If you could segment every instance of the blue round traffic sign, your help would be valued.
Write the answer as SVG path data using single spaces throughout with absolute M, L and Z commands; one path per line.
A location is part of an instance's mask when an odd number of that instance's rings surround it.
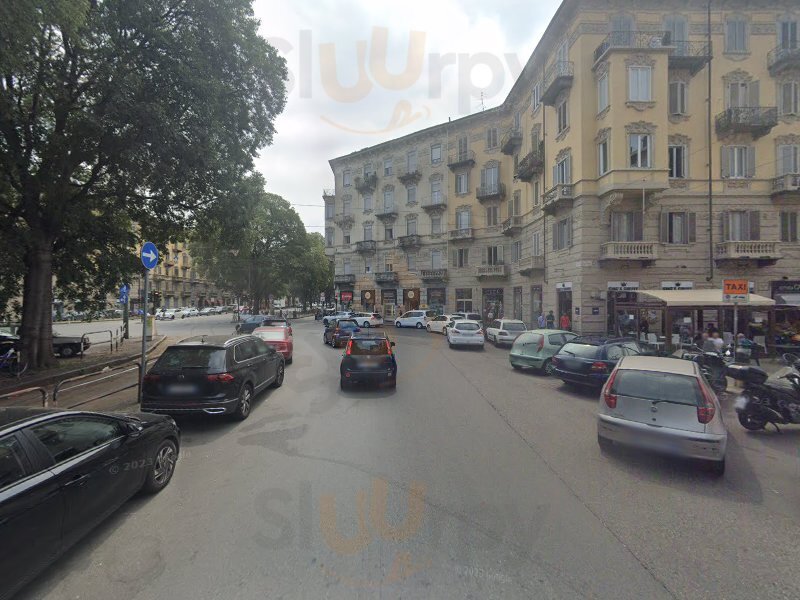
M 141 249 L 141 260 L 144 267 L 149 270 L 152 270 L 158 263 L 159 254 L 156 246 L 151 242 L 145 242 Z

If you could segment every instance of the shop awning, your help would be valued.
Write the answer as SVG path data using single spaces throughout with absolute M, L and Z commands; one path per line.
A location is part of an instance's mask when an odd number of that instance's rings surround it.
M 776 303 L 782 305 L 800 306 L 800 294 L 781 294 L 776 296 Z
M 692 290 L 639 290 L 637 292 L 657 299 L 663 302 L 669 307 L 721 307 L 725 306 L 732 307 L 734 303 L 723 301 L 722 290 L 718 289 L 694 289 Z M 754 294 L 749 294 L 749 303 L 739 303 L 739 306 L 762 307 L 772 306 L 777 302 L 769 298 Z

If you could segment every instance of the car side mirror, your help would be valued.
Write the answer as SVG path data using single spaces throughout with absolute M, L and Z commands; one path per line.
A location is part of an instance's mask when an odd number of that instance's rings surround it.
M 396 343 L 393 341 L 391 341 L 390 344 L 390 346 L 394 347 L 395 345 L 396 347 Z

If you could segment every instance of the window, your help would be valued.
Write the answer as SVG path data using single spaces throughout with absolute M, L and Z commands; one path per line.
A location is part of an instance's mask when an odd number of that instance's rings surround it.
M 635 24 L 632 16 L 623 14 L 612 16 L 610 20 L 611 30 L 613 32 L 631 32 L 635 30 Z
M 723 146 L 721 149 L 722 155 L 721 160 L 722 178 L 746 178 L 753 177 L 755 173 L 755 148 L 746 146 Z
M 343 261 L 343 274 L 348 275 L 352 274 L 352 268 L 351 259 L 347 258 L 346 257 Z
M 456 229 L 465 229 L 470 227 L 471 215 L 469 209 L 461 209 L 456 212 Z
M 441 215 L 431 215 L 431 234 L 438 234 L 442 233 L 442 219 Z
M 557 132 L 560 133 L 564 131 L 568 126 L 568 119 L 567 100 L 566 97 L 563 101 L 558 104 L 556 108 L 557 124 Z
M 609 84 L 608 73 L 605 73 L 600 76 L 597 82 L 598 100 L 598 107 L 597 112 L 599 113 L 606 109 L 609 105 Z
M 511 250 L 512 250 L 511 255 L 511 262 L 516 263 L 520 261 L 522 249 L 521 241 L 516 241 L 512 243 Z
M 346 245 L 351 243 L 351 238 L 350 234 L 344 234 L 343 237 L 343 244 L 345 244 Z
M 385 158 L 384 161 L 384 176 L 390 176 L 393 174 L 393 170 L 392 159 L 390 158 Z
M 611 237 L 612 241 L 624 242 L 643 241 L 643 217 L 641 211 L 631 211 L 629 212 L 613 212 L 611 216 Z
M 779 42 L 778 47 L 784 50 L 794 50 L 798 49 L 798 22 L 795 20 L 785 19 L 781 19 L 778 24 L 778 32 Z
M 533 183 L 533 188 L 532 193 L 534 206 L 538 206 L 540 201 L 540 180 L 536 179 Z
M 571 160 L 570 156 L 566 156 L 559 161 L 557 163 L 553 168 L 553 181 L 554 185 L 571 183 Z
M 652 159 L 651 155 L 652 141 L 652 136 L 648 134 L 631 134 L 629 137 L 630 167 L 637 168 L 650 168 Z
M 372 163 L 370 162 L 364 164 L 364 176 L 365 178 L 373 174 L 374 174 L 374 168 Z
M 651 101 L 651 67 L 645 66 L 628 66 L 629 84 L 629 95 L 628 99 L 631 101 Z
M 521 208 L 521 192 L 518 190 L 516 190 L 513 195 L 512 199 L 509 205 L 509 216 L 520 216 L 522 213 Z
M 694 212 L 662 212 L 660 218 L 660 240 L 662 243 L 675 244 L 683 244 L 694 243 L 696 240 L 696 217 Z
M 727 211 L 722 214 L 723 236 L 723 241 L 758 241 L 760 238 L 760 213 L 757 211 Z
M 469 266 L 469 248 L 460 248 L 452 251 L 452 266 L 455 268 L 463 268 Z
M 466 160 L 468 153 L 468 140 L 467 136 L 460 136 L 457 141 L 458 151 L 458 160 Z
M 798 213 L 793 211 L 782 211 L 780 214 L 781 241 L 794 243 L 798 242 L 798 232 L 797 221 Z
M 542 252 L 541 238 L 541 234 L 538 230 L 532 233 L 532 239 L 531 256 L 541 256 Z
M 437 270 L 442 268 L 442 263 L 441 250 L 437 249 L 433 249 L 431 252 L 431 269 Z
M 439 180 L 431 181 L 431 198 L 433 204 L 437 204 L 441 203 L 442 199 L 442 195 L 441 188 L 442 182 Z
M 0 440 L 0 490 L 24 478 L 28 473 L 28 465 L 26 457 L 18 440 L 15 436 L 8 436 Z
M 499 211 L 499 207 L 495 206 L 490 206 L 486 208 L 486 226 L 494 226 L 498 224 Z
M 363 229 L 363 240 L 368 241 L 373 240 L 373 227 L 372 223 L 367 223 L 369 224 L 364 224 Z
M 503 265 L 503 246 L 497 245 L 499 246 L 491 246 L 487 247 L 486 252 L 486 264 L 491 265 Z
M 407 158 L 407 170 L 409 173 L 413 172 L 417 170 L 417 150 L 411 150 L 407 152 L 406 160 Z
M 471 312 L 473 310 L 472 293 L 472 288 L 456 288 L 456 311 L 463 313 Z
M 352 202 L 350 198 L 344 198 L 343 201 L 343 215 L 350 215 L 351 213 L 351 208 Z
M 778 164 L 777 173 L 779 176 L 789 174 L 795 174 L 800 173 L 800 145 L 781 145 L 777 147 L 778 157 Z
M 416 254 L 409 253 L 408 255 L 407 253 L 407 267 L 408 271 L 412 271 L 410 272 L 416 271 L 416 258 L 417 258 Z
M 408 204 L 412 204 L 416 202 L 416 194 L 417 190 L 416 186 L 411 185 L 407 189 L 407 202 Z
M 93 448 L 100 446 L 122 435 L 122 429 L 120 423 L 114 420 L 98 417 L 87 417 L 83 416 L 53 420 L 29 429 L 47 449 L 56 463 L 62 462 Z
M 407 235 L 417 235 L 417 220 L 414 216 L 414 218 L 408 218 L 406 223 L 407 225 Z
M 779 84 L 778 105 L 779 113 L 783 115 L 800 115 L 800 82 L 796 81 L 790 81 Z
M 385 232 L 384 239 L 387 240 L 392 240 L 394 239 L 393 232 L 393 228 L 391 227 L 385 227 Z
M 687 163 L 687 149 L 685 145 L 668 145 L 669 163 L 669 178 L 687 178 L 687 173 L 686 169 Z
M 487 148 L 490 149 L 496 148 L 498 145 L 498 132 L 497 128 L 493 127 L 487 130 Z
M 669 15 L 664 18 L 664 29 L 670 34 L 670 43 L 675 46 L 675 53 L 678 55 L 686 55 L 688 52 L 687 42 L 688 38 L 688 26 L 686 17 L 676 15 Z
M 441 160 L 441 144 L 435 144 L 431 146 L 431 164 L 438 164 Z
M 456 173 L 456 194 L 466 194 L 469 192 L 468 181 L 468 173 Z
M 679 81 L 669 82 L 669 113 L 672 115 L 685 115 L 687 111 L 687 92 L 688 88 L 685 82 Z
M 325 217 L 326 219 L 330 219 L 334 218 L 335 209 L 335 205 L 333 203 L 329 202 L 325 204 Z
M 333 246 L 334 242 L 334 230 L 332 229 L 326 229 L 325 236 L 326 234 L 326 246 L 331 247 Z
M 559 250 L 571 247 L 572 243 L 572 221 L 571 217 L 569 217 L 558 221 L 552 225 L 553 231 L 553 250 Z
M 373 208 L 373 199 L 372 194 L 366 194 L 363 196 L 364 204 L 364 211 L 371 211 Z
M 366 258 L 365 261 L 365 273 L 369 274 L 370 273 L 372 272 L 372 259 L 370 258 Z
M 731 17 L 727 19 L 725 29 L 725 51 L 733 53 L 742 53 L 747 52 L 748 47 L 747 40 L 747 24 L 745 19 L 741 17 Z
M 569 45 L 567 41 L 562 41 L 559 45 L 556 50 L 555 60 L 560 62 L 564 62 L 569 60 L 568 52 L 569 50 Z
M 608 140 L 604 140 L 598 144 L 598 171 L 599 175 L 603 175 L 609 171 L 609 144 Z
M 387 254 L 387 255 L 383 256 L 382 258 L 383 272 L 390 272 L 394 270 L 391 256 Z
M 392 189 L 384 190 L 384 212 L 391 212 L 394 207 L 394 195 Z
M 350 170 L 345 170 L 342 175 L 343 183 L 343 187 L 347 187 L 351 185 L 351 174 Z
M 531 93 L 531 108 L 533 111 L 537 110 L 541 103 L 541 82 L 538 82 L 533 85 Z
M 485 191 L 487 193 L 496 193 L 499 188 L 499 165 L 492 165 L 481 170 L 481 186 Z
M 758 106 L 759 87 L 757 82 L 730 82 L 727 87 L 727 94 L 726 99 L 728 108 L 736 108 L 754 106 Z

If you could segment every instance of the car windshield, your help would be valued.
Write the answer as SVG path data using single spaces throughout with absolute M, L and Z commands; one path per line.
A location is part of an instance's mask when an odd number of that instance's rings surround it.
M 357 326 L 356 322 L 350 321 L 338 321 L 337 326 L 341 329 L 355 329 Z
M 470 331 L 474 331 L 480 329 L 479 325 L 475 323 L 463 322 L 456 322 L 454 327 L 460 330 Z
M 514 343 L 513 348 L 520 348 L 526 346 L 534 345 L 538 345 L 541 341 L 543 337 L 542 334 L 531 333 L 527 334 L 523 334 L 518 337 Z
M 503 329 L 507 331 L 513 331 L 511 332 L 522 331 L 526 330 L 524 323 L 505 322 L 503 325 Z
M 253 335 L 257 336 L 263 340 L 271 341 L 282 340 L 286 340 L 286 334 L 282 329 L 277 331 L 255 331 Z
M 224 371 L 226 350 L 222 348 L 195 346 L 173 346 L 166 349 L 151 370 L 157 372 L 188 368 L 201 369 L 207 369 L 211 371 Z
M 612 392 L 618 395 L 644 399 L 649 401 L 668 402 L 695 406 L 702 404 L 703 398 L 699 384 L 695 378 L 687 375 L 649 371 L 619 369 L 615 375 Z
M 594 345 L 570 342 L 566 344 L 560 349 L 559 353 L 582 358 L 593 359 L 598 355 L 599 346 Z
M 246 322 L 248 323 L 252 323 L 261 322 L 265 319 L 261 316 L 252 316 L 248 318 Z
M 368 339 L 362 338 L 360 339 L 351 340 L 349 348 L 349 353 L 352 355 L 389 355 L 389 348 L 387 340 L 382 338 Z

